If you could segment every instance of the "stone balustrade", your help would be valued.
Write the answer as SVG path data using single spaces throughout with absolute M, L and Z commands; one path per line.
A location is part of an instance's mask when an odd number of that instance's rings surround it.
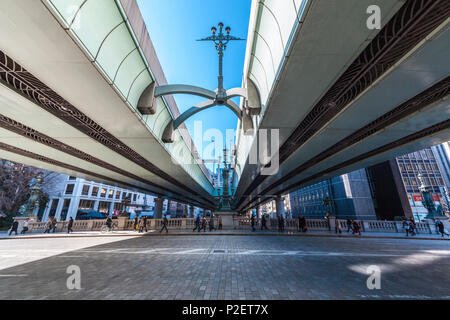
M 397 233 L 405 233 L 401 221 L 357 220 L 362 232 Z M 335 225 L 336 221 L 333 216 L 328 223 L 328 219 L 306 219 L 306 225 L 309 231 L 335 231 Z M 105 224 L 105 219 L 100 220 L 74 220 L 72 229 L 75 231 L 99 231 Z M 195 218 L 172 218 L 168 220 L 168 230 L 178 230 L 193 229 L 195 226 Z M 421 234 L 437 234 L 436 226 L 431 222 L 418 222 L 416 225 L 416 233 Z M 247 217 L 233 217 L 234 229 L 251 230 L 251 220 Z M 119 218 L 112 221 L 119 226 L 119 230 L 134 230 L 134 219 Z M 29 225 L 29 232 L 37 233 L 45 231 L 47 222 L 31 222 Z M 147 219 L 147 230 L 161 230 L 163 219 Z M 285 225 L 284 229 L 287 231 L 293 231 L 298 230 L 298 219 L 285 219 Z M 278 230 L 278 219 L 268 219 L 267 226 L 270 230 Z M 57 232 L 67 231 L 67 221 L 57 222 Z M 337 222 L 343 232 L 347 231 L 347 224 L 345 219 L 338 219 Z M 256 228 L 261 228 L 261 221 L 256 218 Z M 214 227 L 218 228 L 218 218 L 214 217 Z

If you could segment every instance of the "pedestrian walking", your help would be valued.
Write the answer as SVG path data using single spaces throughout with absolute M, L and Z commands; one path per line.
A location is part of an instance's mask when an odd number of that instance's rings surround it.
M 409 221 L 405 220 L 402 222 L 402 226 L 404 230 L 406 233 L 406 237 L 410 236 L 409 235 L 410 230 L 410 226 Z
M 203 232 L 206 232 L 207 224 L 207 220 L 205 214 L 202 218 L 201 225 L 201 229 L 205 231 Z
M 200 215 L 197 215 L 196 219 L 195 220 L 195 228 L 193 229 L 193 233 L 196 230 L 198 230 L 199 233 L 201 229 L 201 224 L 200 226 L 201 222 Z
M 68 233 L 73 232 L 72 228 L 73 226 L 74 221 L 72 217 L 70 217 L 68 224 Z
M 353 232 L 353 224 L 352 220 L 348 217 L 346 217 L 347 231 L 347 233 L 351 231 Z
M 222 230 L 222 216 L 219 215 L 218 220 L 218 230 Z
M 139 228 L 139 221 L 138 216 L 136 213 L 134 220 L 134 230 L 138 230 Z
M 255 217 L 253 214 L 251 217 L 251 223 L 252 231 L 255 232 Z
M 261 230 L 268 230 L 266 223 L 267 223 L 266 217 L 263 213 L 261 220 Z
M 443 222 L 441 220 L 437 220 L 436 223 L 437 228 L 439 232 L 442 236 L 443 238 L 444 236 L 445 235 L 446 235 L 450 237 L 450 234 L 445 230 Z
M 143 232 L 145 229 L 145 232 L 148 232 L 147 225 L 147 221 L 148 219 L 146 215 L 144 215 L 143 218 L 143 223 L 142 228 Z
M 299 215 L 299 219 L 298 217 L 299 223 L 299 231 L 304 232 L 308 231 L 307 230 L 306 224 L 306 220 L 304 216 L 303 215 Z
M 335 222 L 335 227 L 336 233 L 337 233 L 341 234 L 342 232 L 339 221 L 336 217 Z
M 45 226 L 46 226 L 44 231 L 44 235 L 46 233 L 50 233 L 50 231 L 52 227 L 52 218 L 49 218 L 49 219 L 46 224 Z
M 409 221 L 410 227 L 410 231 L 413 236 L 417 235 L 416 234 L 416 224 L 413 218 L 410 218 Z
M 355 220 L 353 220 L 353 233 L 351 234 L 355 234 L 358 233 L 359 235 L 360 236 L 361 236 L 360 227 L 357 221 Z
M 167 229 L 168 222 L 167 215 L 165 214 L 163 219 L 162 222 L 162 227 L 160 231 L 160 234 L 164 228 L 165 229 L 167 234 L 168 232 L 168 227 Z
M 14 220 L 12 224 L 11 228 L 9 232 L 9 234 L 10 236 L 12 232 L 15 232 L 15 235 L 17 235 L 17 231 L 18 227 L 19 224 L 17 220 Z
M 29 228 L 29 218 L 26 218 L 26 219 L 23 224 L 22 227 L 22 229 L 21 234 L 25 234 L 29 229 L 28 226 Z
M 214 222 L 214 218 L 212 214 L 211 214 L 209 222 L 209 231 L 211 231 L 215 229 Z
M 52 232 L 52 233 L 56 233 L 57 225 L 58 222 L 56 217 L 55 216 L 52 220 L 52 226 L 51 224 Z

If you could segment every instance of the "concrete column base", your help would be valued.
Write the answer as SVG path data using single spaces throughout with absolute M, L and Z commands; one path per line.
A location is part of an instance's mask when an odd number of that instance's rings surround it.
M 233 216 L 237 213 L 233 212 L 216 212 L 215 211 L 214 216 L 219 217 L 219 215 L 222 219 L 222 229 L 224 230 L 228 230 L 235 229 L 234 223 L 233 220 Z

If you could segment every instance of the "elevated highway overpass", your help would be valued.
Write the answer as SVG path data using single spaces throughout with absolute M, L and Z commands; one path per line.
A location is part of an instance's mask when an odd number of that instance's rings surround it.
M 137 5 L 135 1 L 93 0 L 84 1 L 74 0 L 65 1 L 53 0 L 38 1 L 20 0 L 2 0 L 0 14 L 0 157 L 50 170 L 141 190 L 152 194 L 209 209 L 214 207 L 214 190 L 211 177 L 202 163 L 197 163 L 194 156 L 196 151 L 183 124 L 174 134 L 174 144 L 164 144 L 161 139 L 163 129 L 172 118 L 180 114 L 173 97 L 156 98 L 156 114 L 141 114 L 137 108 L 141 94 L 151 84 L 161 85 L 167 83 Z
M 450 5 L 448 1 L 347 0 L 343 1 L 316 0 L 288 1 L 265 0 L 252 2 L 252 7 L 243 82 L 250 78 L 257 86 L 262 99 L 262 114 L 253 118 L 258 130 L 279 130 L 279 152 L 275 152 L 269 165 L 250 164 L 249 151 L 257 145 L 257 132 L 252 136 L 239 135 L 236 150 L 235 206 L 237 210 L 244 211 L 295 189 L 364 167 L 450 139 L 450 107 L 448 98 L 450 83 L 450 32 L 449 27 Z M 381 10 L 381 30 L 370 30 L 365 23 L 370 15 L 365 12 L 370 5 L 377 5 Z M 274 175 L 264 175 L 261 170 L 275 163 L 279 161 L 279 169 Z
M 238 121 L 234 168 L 233 203 L 235 211 L 243 211 L 294 189 L 450 139 L 449 101 L 450 3 L 444 0 L 253 0 L 247 40 L 247 49 L 243 74 L 243 88 L 252 88 L 252 97 L 258 96 L 256 108 L 246 108 L 244 98 L 238 112 L 247 112 Z M 40 1 L 0 0 L 2 4 L 0 15 L 0 154 L 3 158 L 51 170 L 136 189 L 208 209 L 215 208 L 217 192 L 204 165 L 195 159 L 196 150 L 183 124 L 178 122 L 169 139 L 164 139 L 164 129 L 181 115 L 172 96 L 155 94 L 153 105 L 142 108 L 142 95 L 167 83 L 135 0 L 44 0 Z M 278 130 L 280 148 L 275 150 L 271 164 L 280 163 L 274 175 L 264 175 L 261 164 L 251 164 L 249 153 L 258 143 L 257 135 L 262 130 Z M 367 28 L 367 8 L 374 5 L 381 9 L 381 29 Z M 256 128 L 251 135 L 245 128 Z

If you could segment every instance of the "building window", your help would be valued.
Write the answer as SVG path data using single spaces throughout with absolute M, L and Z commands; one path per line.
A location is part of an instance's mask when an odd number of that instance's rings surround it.
M 51 207 L 49 213 L 49 217 L 51 218 L 55 217 L 56 211 L 59 201 L 59 199 L 53 199 L 52 202 Z
M 116 197 L 114 198 L 119 199 L 120 199 L 120 196 L 121 192 L 117 190 L 116 193 Z
M 113 188 L 112 190 L 111 188 L 108 193 L 108 198 L 113 198 L 114 192 Z
M 76 180 L 76 177 L 74 176 L 69 176 L 69 180 Z
M 99 202 L 98 210 L 99 212 L 107 214 L 109 212 L 110 202 L 102 201 Z
M 82 191 L 82 195 L 88 195 L 89 193 L 90 186 L 88 185 L 83 185 Z
M 63 205 L 60 217 L 61 222 L 62 221 L 66 220 L 70 204 L 71 200 L 72 199 L 64 199 Z
M 92 209 L 94 208 L 94 204 L 95 204 L 94 200 L 80 200 L 79 206 L 78 208 L 83 210 L 87 210 Z
M 91 193 L 91 196 L 97 197 L 98 193 L 99 187 L 94 186 Z
M 103 188 L 102 187 L 100 197 L 105 197 L 106 195 L 106 190 L 107 189 Z
M 137 194 L 134 194 L 133 197 L 133 201 L 136 201 Z
M 74 188 L 74 184 L 68 184 L 66 188 L 65 194 L 73 194 Z

